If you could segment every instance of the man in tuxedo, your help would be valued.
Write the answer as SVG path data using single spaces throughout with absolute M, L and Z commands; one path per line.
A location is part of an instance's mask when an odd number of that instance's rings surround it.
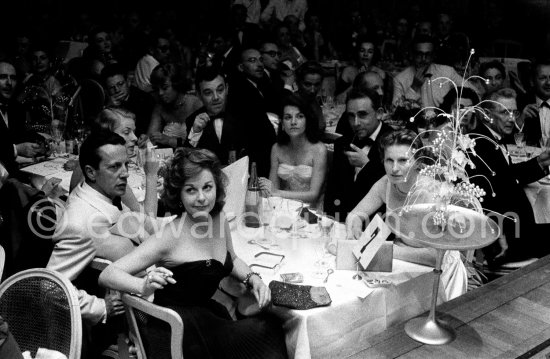
M 365 89 L 361 90 L 353 89 L 348 96 L 346 107 L 346 115 L 342 120 L 348 121 L 353 131 L 351 135 L 341 137 L 335 142 L 333 164 L 329 176 L 328 185 L 325 195 L 324 209 L 328 214 L 332 215 L 340 221 L 344 221 L 347 215 L 368 192 L 374 183 L 380 179 L 385 173 L 381 157 L 377 143 L 383 134 L 392 130 L 389 126 L 381 122 L 382 112 L 380 96 L 374 91 Z
M 45 147 L 43 144 L 44 139 L 33 133 L 25 131 L 26 112 L 21 104 L 16 101 L 14 95 L 15 89 L 17 85 L 17 76 L 15 68 L 11 63 L 0 61 L 0 114 L 1 118 L 0 125 L 0 161 L 8 172 L 13 176 L 18 172 L 18 168 L 15 158 L 18 156 L 32 158 L 45 153 Z
M 485 190 L 486 194 L 483 199 L 482 205 L 497 222 L 501 228 L 501 236 L 497 242 L 483 250 L 488 262 L 497 264 L 510 261 L 524 260 L 528 258 L 544 256 L 550 252 L 550 245 L 543 233 L 548 233 L 548 224 L 536 224 L 532 207 L 524 191 L 523 186 L 540 179 L 547 174 L 550 163 L 550 151 L 546 150 L 536 157 L 524 162 L 512 163 L 508 154 L 504 138 L 512 133 L 515 127 L 514 114 L 517 110 L 515 90 L 504 88 L 489 94 L 483 105 L 488 117 L 478 122 L 477 126 L 469 136 L 475 139 L 475 153 L 470 153 L 470 158 L 475 166 L 468 168 L 471 181 Z
M 231 114 L 226 112 L 226 107 L 228 90 L 228 86 L 222 73 L 215 67 L 207 67 L 203 68 L 199 68 L 196 74 L 196 88 L 200 98 L 204 106 L 189 116 L 186 120 L 186 124 L 189 129 L 189 134 L 185 145 L 197 148 L 205 148 L 215 153 L 223 165 L 227 165 L 235 161 L 238 153 L 240 154 L 241 147 L 235 122 Z
M 536 61 L 533 65 L 532 80 L 534 87 L 534 93 L 526 97 L 525 101 L 525 106 L 522 110 L 521 116 L 518 119 L 518 125 L 525 134 L 525 138 L 527 145 L 534 146 L 539 146 L 541 137 L 550 137 L 550 58 Z
M 268 99 L 272 96 L 269 86 L 266 87 L 264 67 L 261 61 L 261 53 L 255 49 L 247 49 L 242 51 L 237 75 L 233 78 L 230 84 L 231 88 L 228 98 L 230 106 L 229 111 L 238 122 L 237 126 L 241 129 L 240 136 L 243 140 L 243 145 L 251 162 L 256 162 L 258 176 L 269 177 L 271 149 L 276 140 L 276 123 L 272 123 L 267 114 L 269 112 L 278 112 L 277 109 L 270 108 Z

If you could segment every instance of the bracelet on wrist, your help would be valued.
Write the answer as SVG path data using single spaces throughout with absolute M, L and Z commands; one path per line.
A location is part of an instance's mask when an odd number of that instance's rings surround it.
M 250 283 L 250 281 L 251 277 L 255 275 L 262 279 L 262 278 L 259 273 L 255 272 L 249 272 L 245 277 L 245 279 L 241 282 L 245 285 L 247 289 L 251 289 L 252 287 Z

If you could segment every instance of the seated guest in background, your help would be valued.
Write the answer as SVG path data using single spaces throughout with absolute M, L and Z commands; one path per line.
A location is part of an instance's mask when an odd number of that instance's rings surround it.
M 121 136 L 125 141 L 126 152 L 129 159 L 135 159 L 137 154 L 136 151 L 136 144 L 141 148 L 146 148 L 151 143 L 147 141 L 140 143 L 135 135 L 135 125 L 134 114 L 123 109 L 119 108 L 105 108 L 99 115 L 94 125 L 96 130 L 109 130 Z M 156 216 L 157 210 L 157 170 L 156 166 L 150 167 L 151 163 L 145 163 L 144 167 L 146 184 L 144 207 L 146 213 Z M 70 185 L 70 191 L 82 183 L 85 179 L 78 161 L 70 160 L 63 166 L 67 170 L 73 170 Z M 122 202 L 134 212 L 140 212 L 141 208 L 131 189 L 129 188 L 122 197 Z
M 266 313 L 240 320 L 234 321 L 223 306 L 211 298 L 223 278 L 230 275 L 244 283 L 253 294 L 260 308 L 264 308 L 269 304 L 271 296 L 269 289 L 258 275 L 252 271 L 234 252 L 229 225 L 222 210 L 225 193 L 225 178 L 219 162 L 213 153 L 207 150 L 182 149 L 177 151 L 165 177 L 165 201 L 173 213 L 178 215 L 173 226 L 168 226 L 156 235 L 150 238 L 129 254 L 107 267 L 100 275 L 99 282 L 102 286 L 147 297 L 154 293 L 154 303 L 177 311 L 184 323 L 183 351 L 185 358 L 286 358 L 286 349 L 282 328 L 275 318 Z M 148 322 L 149 341 L 156 337 L 169 336 L 169 331 L 153 322 Z M 158 265 L 144 279 L 135 276 L 153 265 Z
M 496 91 L 504 87 L 504 83 L 506 79 L 506 71 L 504 65 L 500 61 L 494 60 L 493 61 L 485 62 L 479 65 L 479 75 L 489 82 L 484 82 L 484 89 L 485 91 L 481 94 L 490 93 Z
M 333 163 L 329 176 L 327 189 L 325 195 L 324 210 L 343 222 L 348 214 L 384 173 L 384 169 L 376 143 L 385 132 L 391 131 L 391 127 L 381 122 L 382 112 L 379 94 L 369 90 L 352 90 L 349 95 L 346 106 L 346 119 L 354 132 L 350 135 L 341 137 L 335 142 Z
M 0 158 L 9 173 L 15 174 L 19 170 L 15 160 L 17 156 L 32 158 L 46 154 L 46 149 L 42 137 L 35 133 L 24 130 L 27 118 L 27 114 L 23 106 L 18 103 L 14 95 L 18 80 L 14 66 L 8 62 L 0 61 L 0 114 L 2 118 L 0 122 L 0 134 L 8 141 L 2 141 L 2 145 L 4 150 L 0 152 Z
M 463 133 L 470 133 L 477 125 L 478 114 L 473 110 L 463 114 L 462 111 L 473 106 L 476 106 L 479 102 L 479 98 L 474 90 L 466 87 L 458 87 L 456 92 L 454 89 L 448 92 L 443 101 L 440 107 L 445 113 L 453 115 L 455 119 L 457 112 L 460 112 L 461 123 L 460 124 Z M 435 128 L 440 127 L 449 123 L 449 118 L 442 116 L 437 116 L 435 119 Z
M 120 300 L 110 296 L 102 299 L 88 293 L 97 287 L 83 279 L 78 279 L 96 256 L 113 261 L 127 254 L 154 231 L 155 223 L 146 216 L 128 216 L 129 209 L 122 206 L 121 197 L 126 193 L 128 178 L 128 157 L 125 139 L 110 131 L 95 131 L 81 144 L 80 157 L 80 165 L 85 178 L 84 183 L 78 185 L 69 195 L 65 208 L 57 222 L 52 239 L 55 245 L 46 268 L 60 272 L 77 286 L 81 313 L 85 328 L 89 329 L 111 317 L 122 313 L 124 309 Z M 102 345 L 94 341 L 94 350 Z
M 319 141 L 319 136 L 316 126 L 317 122 L 302 99 L 294 94 L 283 101 L 283 109 L 277 137 L 277 143 L 273 145 L 271 153 L 271 166 L 269 180 L 260 177 L 260 186 L 272 196 L 280 197 L 302 201 L 311 204 L 313 208 L 322 209 L 322 195 L 327 168 L 327 150 L 325 144 Z
M 185 121 L 190 115 L 202 106 L 201 100 L 194 95 L 186 94 L 186 88 L 185 79 L 181 68 L 174 64 L 158 65 L 153 71 L 151 75 L 151 82 L 155 92 L 158 96 L 158 102 L 153 111 L 148 131 L 149 137 L 152 143 L 159 146 L 176 148 L 182 146 L 188 134 L 188 130 Z
M 409 192 L 415 183 L 422 164 L 412 158 L 413 151 L 423 147 L 422 141 L 415 132 L 406 129 L 387 133 L 378 141 L 383 160 L 385 175 L 374 184 L 367 194 L 348 215 L 346 221 L 347 239 L 360 239 L 364 226 L 369 224 L 369 217 L 373 216 L 384 204 L 387 213 L 404 206 Z M 443 268 L 442 281 L 445 289 L 446 299 L 450 300 L 465 293 L 467 288 L 467 274 L 458 251 L 446 251 Z M 397 237 L 394 243 L 394 258 L 425 265 L 435 266 L 436 251 L 431 248 L 423 248 L 415 247 L 411 243 Z M 415 158 L 421 158 L 422 151 L 417 151 Z
M 326 127 L 326 124 L 320 102 L 319 104 L 318 96 L 323 84 L 324 74 L 323 69 L 319 63 L 312 61 L 308 61 L 301 65 L 296 71 L 296 78 L 298 86 L 297 94 L 305 101 L 310 108 L 311 111 L 317 120 L 319 133 L 323 133 Z
M 154 92 L 151 83 L 151 73 L 157 66 L 170 62 L 171 57 L 169 35 L 161 33 L 155 33 L 150 35 L 147 41 L 147 53 L 141 57 L 137 63 L 135 70 L 135 82 L 137 87 L 141 90 L 147 93 Z
M 196 75 L 196 88 L 200 98 L 204 106 L 189 116 L 186 121 L 189 134 L 185 145 L 193 147 L 207 149 L 215 153 L 223 166 L 225 166 L 235 161 L 239 152 L 240 155 L 241 147 L 236 122 L 230 113 L 226 112 L 228 86 L 222 73 L 215 67 L 204 67 L 198 69 Z
M 241 132 L 242 143 L 251 162 L 256 162 L 257 166 L 258 176 L 266 177 L 269 175 L 271 146 L 276 142 L 276 124 L 272 123 L 267 114 L 269 112 L 277 112 L 277 109 L 270 108 L 269 89 L 265 84 L 265 74 L 259 51 L 255 49 L 247 49 L 241 52 L 241 58 L 238 67 L 239 73 L 231 81 L 228 97 L 229 111 L 234 117 Z
M 282 22 L 288 15 L 292 15 L 296 17 L 300 23 L 299 27 L 302 29 L 304 28 L 304 18 L 306 13 L 308 9 L 308 5 L 306 0 L 270 0 L 266 7 L 264 9 L 261 14 L 261 21 L 265 23 L 275 20 Z
M 532 78 L 534 93 L 530 94 L 526 99 L 523 99 L 524 105 L 521 115 L 517 120 L 517 125 L 525 134 L 526 144 L 532 146 L 540 146 L 540 141 L 541 137 L 550 138 L 550 58 L 548 59 L 542 59 L 535 62 L 532 67 Z
M 111 107 L 119 107 L 127 110 L 135 114 L 135 123 L 136 127 L 135 132 L 139 139 L 140 143 L 147 140 L 147 132 L 151 118 L 155 102 L 152 96 L 140 90 L 136 87 L 129 84 L 127 78 L 128 71 L 121 64 L 114 64 L 106 66 L 103 70 L 101 74 L 106 91 L 108 96 L 107 105 Z
M 518 113 L 514 89 L 504 88 L 490 94 L 482 104 L 488 117 L 482 116 L 477 126 L 469 136 L 476 139 L 476 134 L 483 135 L 500 144 L 496 146 L 493 142 L 480 138 L 476 140 L 475 151 L 477 155 L 469 155 L 475 166 L 469 170 L 471 181 L 484 189 L 487 194 L 484 198 L 483 205 L 484 209 L 505 216 L 497 219 L 501 229 L 501 238 L 492 245 L 483 249 L 484 253 L 489 264 L 523 260 L 534 257 L 540 257 L 550 253 L 550 246 L 543 233 L 548 233 L 548 225 L 536 224 L 532 207 L 522 187 L 527 184 L 538 180 L 548 174 L 548 167 L 550 163 L 550 151 L 546 150 L 536 157 L 524 162 L 512 163 L 508 155 L 506 145 L 501 142 L 505 136 L 511 135 L 515 127 L 515 114 Z
M 110 35 L 107 29 L 100 26 L 95 26 L 97 27 L 93 27 L 88 35 L 88 45 L 83 53 L 83 57 L 92 60 L 96 60 L 101 62 L 105 66 L 116 63 L 118 62 L 115 56 L 113 46 Z
M 349 92 L 355 79 L 358 74 L 369 72 L 375 72 L 384 80 L 386 76 L 384 71 L 374 65 L 380 56 L 374 41 L 373 39 L 365 38 L 357 39 L 356 57 L 355 64 L 346 67 L 342 72 L 337 84 L 336 95 Z
M 435 80 L 442 77 L 447 78 L 454 82 L 459 87 L 464 79 L 450 66 L 433 63 L 434 47 L 434 42 L 431 37 L 423 36 L 418 36 L 413 39 L 412 48 L 413 65 L 408 67 L 393 78 L 394 90 L 392 104 L 397 107 L 401 107 L 408 102 L 412 103 L 414 107 L 440 106 L 444 95 L 454 86 L 445 79 Z M 428 79 L 433 79 L 432 85 L 430 86 Z
M 281 52 L 281 62 L 285 63 L 294 70 L 307 60 L 306 59 L 295 45 L 292 43 L 290 31 L 289 27 L 283 23 L 279 24 L 275 30 L 275 34 L 276 42 Z

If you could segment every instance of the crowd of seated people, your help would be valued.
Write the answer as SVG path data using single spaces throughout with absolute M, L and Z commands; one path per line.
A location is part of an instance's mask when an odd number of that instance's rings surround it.
M 506 146 L 513 143 L 514 133 L 523 132 L 529 146 L 550 137 L 550 60 L 542 58 L 532 62 L 530 76 L 533 86 L 523 83 L 525 92 L 515 95 L 508 70 L 498 59 L 480 63 L 476 54 L 472 59 L 475 78 L 465 81 L 464 65 L 471 54 L 460 46 L 469 41 L 464 33 L 454 32 L 450 14 L 438 13 L 433 22 L 423 17 L 396 17 L 389 29 L 377 29 L 371 17 L 354 8 L 336 32 L 328 32 L 319 8 L 304 0 L 236 1 L 227 11 L 230 22 L 217 24 L 207 19 L 208 29 L 181 35 L 170 22 L 148 21 L 132 8 L 123 15 L 129 23 L 107 26 L 99 19 L 90 22 L 87 29 L 75 29 L 71 39 L 89 43 L 82 56 L 72 60 L 57 56 L 54 45 L 65 37 L 52 38 L 47 42 L 18 32 L 13 39 L 28 45 L 26 49 L 0 49 L 0 182 L 17 181 L 17 186 L 36 187 L 26 201 L 63 199 L 64 208 L 57 208 L 57 228 L 50 234 L 53 249 L 46 266 L 63 274 L 78 288 L 83 318 L 92 342 L 106 344 L 88 348 L 93 358 L 113 342 L 115 318 L 123 311 L 119 296 L 97 290 L 84 272 L 96 255 L 114 262 L 100 277 L 100 285 L 146 296 L 156 291 L 155 302 L 175 309 L 181 315 L 187 328 L 183 346 L 187 357 L 222 357 L 227 353 L 267 357 L 286 357 L 281 324 L 266 314 L 234 322 L 224 309 L 209 300 L 222 278 L 231 275 L 248 286 L 262 308 L 270 301 L 269 288 L 234 252 L 229 229 L 220 207 L 225 195 L 225 181 L 220 169 L 245 156 L 255 163 L 264 195 L 297 200 L 346 224 L 348 238 L 357 239 L 373 215 L 401 206 L 420 169 L 408 166 L 413 158 L 408 150 L 435 139 L 431 136 L 418 136 L 423 129 L 449 130 L 449 118 L 422 114 L 416 122 L 409 119 L 431 105 L 455 116 L 465 112 L 460 129 L 473 137 L 481 135 L 494 142 L 478 141 L 469 175 L 488 194 L 482 207 L 494 213 L 516 213 L 521 225 L 507 217 L 502 221 L 503 235 L 482 253 L 489 266 L 546 255 L 550 248 L 534 235 L 549 225 L 535 223 L 533 210 L 522 187 L 549 174 L 550 154 L 548 150 L 520 164 L 510 163 Z M 79 159 L 65 164 L 73 172 L 70 193 L 61 193 L 55 180 L 39 186 L 20 173 L 20 164 L 46 158 L 52 151 L 52 124 L 63 124 L 65 140 L 77 139 Z M 463 293 L 469 276 L 458 253 L 448 251 L 444 285 L 449 299 Z M 135 160 L 138 147 L 145 151 L 145 200 L 139 204 L 128 184 L 128 163 Z M 399 241 L 394 257 L 433 266 L 435 253 Z M 174 149 L 175 156 L 164 174 L 164 195 L 157 199 L 158 162 L 151 147 Z M 340 138 L 330 138 L 324 114 L 327 93 L 345 108 L 335 128 Z M 83 80 L 95 80 L 102 95 L 98 110 L 89 118 L 80 110 L 93 100 L 82 90 Z M 188 232 L 183 241 L 163 226 L 170 220 Z M 136 213 L 134 222 L 125 223 L 131 228 L 113 229 L 124 213 Z M 214 234 L 203 219 L 208 215 L 228 231 Z M 212 244 L 205 245 L 191 228 L 196 225 L 210 235 Z M 93 233 L 82 223 L 90 217 L 97 218 Z M 186 281 L 195 275 L 208 277 L 208 282 Z M 161 265 L 144 277 L 143 271 L 154 264 Z M 146 232 L 135 230 L 138 223 L 146 227 Z M 230 343 L 222 338 L 229 335 L 236 340 Z M 0 198 L 9 198 L 0 188 Z

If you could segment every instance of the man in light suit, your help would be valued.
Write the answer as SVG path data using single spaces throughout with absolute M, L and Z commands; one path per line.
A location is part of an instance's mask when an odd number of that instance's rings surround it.
M 106 295 L 104 299 L 88 293 L 98 293 L 97 278 L 87 276 L 89 265 L 96 256 L 113 261 L 128 253 L 150 233 L 154 232 L 153 222 L 144 216 L 130 212 L 127 207 L 123 208 L 119 198 L 126 192 L 128 173 L 128 161 L 124 139 L 117 134 L 107 131 L 99 131 L 91 134 L 82 144 L 80 154 L 80 165 L 86 181 L 78 186 L 71 192 L 63 212 L 60 217 L 53 235 L 54 248 L 46 268 L 59 272 L 73 282 L 78 289 L 80 308 L 85 328 L 97 331 L 97 324 L 106 323 L 108 319 L 123 312 L 123 305 L 118 297 Z M 138 217 L 144 219 L 142 223 L 136 223 Z M 142 228 L 145 230 L 131 230 L 131 228 Z

